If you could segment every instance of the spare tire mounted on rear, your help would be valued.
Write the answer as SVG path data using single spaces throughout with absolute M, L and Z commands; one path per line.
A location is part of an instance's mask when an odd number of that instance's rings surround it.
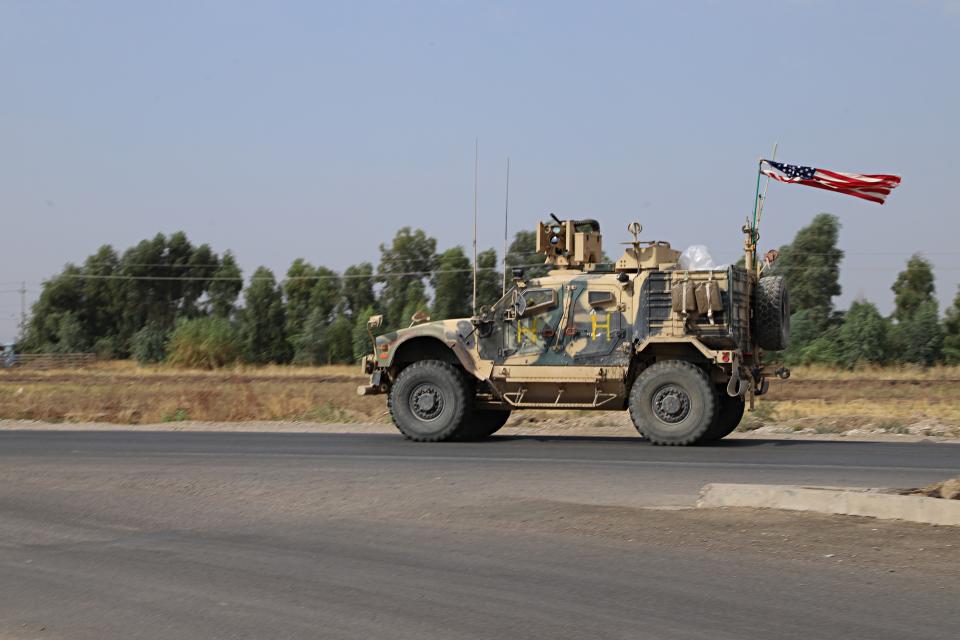
M 759 345 L 763 349 L 773 351 L 779 351 L 787 348 L 789 341 L 790 315 L 790 308 L 786 282 L 782 276 L 773 275 L 760 278 L 757 285 L 754 289 L 754 313 L 752 329 Z

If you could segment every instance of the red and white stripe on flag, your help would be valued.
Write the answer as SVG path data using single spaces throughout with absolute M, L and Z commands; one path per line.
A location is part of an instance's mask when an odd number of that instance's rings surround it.
M 831 171 L 823 169 L 790 165 L 769 161 L 764 161 L 765 166 L 761 169 L 764 174 L 780 182 L 804 185 L 853 196 L 883 205 L 889 193 L 901 183 L 901 176 L 881 174 L 861 174 Z

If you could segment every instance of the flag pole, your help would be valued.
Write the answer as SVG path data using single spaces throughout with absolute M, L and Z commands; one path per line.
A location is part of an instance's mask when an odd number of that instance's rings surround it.
M 750 228 L 743 230 L 749 234 L 746 243 L 747 264 L 746 265 L 749 270 L 754 270 L 756 262 L 756 246 L 758 238 L 757 226 L 758 222 L 760 199 L 760 184 L 762 173 L 762 165 L 765 161 L 762 157 L 758 161 L 755 194 L 753 206 L 753 219 Z
M 768 189 L 770 182 L 770 176 L 768 175 L 764 186 L 763 193 L 760 199 L 759 212 L 756 224 L 758 228 L 761 221 L 766 201 Z M 775 162 L 778 146 L 778 142 L 775 142 L 773 148 L 770 160 Z
M 757 232 L 757 241 L 759 242 L 760 223 L 763 222 L 763 208 L 767 206 L 767 191 L 770 187 L 770 176 L 767 176 L 767 181 L 763 183 L 763 192 L 760 196 L 760 204 L 759 206 L 760 210 L 757 216 L 757 221 L 755 225 Z M 773 155 L 769 156 L 771 161 L 777 159 L 777 147 L 780 143 L 774 142 L 773 145 Z
M 760 185 L 762 173 L 762 164 L 766 161 L 761 157 L 758 161 L 757 175 L 754 202 L 753 205 L 753 219 L 751 227 L 752 233 L 751 239 L 755 245 L 757 239 L 757 228 L 760 205 Z

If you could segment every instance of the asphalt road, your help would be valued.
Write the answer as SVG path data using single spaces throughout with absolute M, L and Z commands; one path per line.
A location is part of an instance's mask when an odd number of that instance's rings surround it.
M 954 638 L 960 625 L 960 530 L 861 519 L 766 512 L 673 509 L 692 505 L 699 487 L 711 481 L 870 486 L 916 486 L 960 472 L 960 445 L 739 440 L 702 448 L 658 448 L 632 438 L 502 437 L 483 443 L 416 445 L 390 435 L 86 432 L 0 432 L 0 638 L 786 638 Z

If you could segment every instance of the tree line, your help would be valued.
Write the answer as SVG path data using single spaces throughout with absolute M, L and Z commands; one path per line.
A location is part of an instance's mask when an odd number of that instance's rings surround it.
M 58 274 L 45 282 L 16 347 L 28 352 L 94 352 L 105 358 L 134 358 L 144 363 L 166 361 L 192 366 L 218 366 L 232 362 L 319 364 L 352 362 L 371 350 L 366 325 L 370 315 L 383 314 L 385 330 L 407 326 L 413 313 L 424 312 L 436 318 L 465 317 L 472 313 L 473 263 L 460 245 L 437 253 L 437 241 L 421 229 L 401 228 L 390 243 L 380 244 L 380 263 L 361 262 L 339 273 L 301 258 L 294 260 L 281 281 L 267 267 L 256 268 L 245 289 L 242 271 L 230 250 L 218 255 L 208 244 L 193 245 L 182 231 L 145 240 L 121 253 L 106 244 L 79 265 L 69 264 Z M 477 303 L 491 304 L 501 297 L 502 279 L 497 252 L 491 248 L 478 254 Z M 534 262 L 535 233 L 521 230 L 514 238 L 505 257 L 508 268 Z M 546 272 L 543 265 L 527 266 L 526 273 L 535 277 Z
M 932 265 L 920 254 L 912 255 L 891 286 L 894 296 L 894 310 L 890 316 L 883 316 L 872 302 L 862 299 L 855 300 L 846 310 L 836 310 L 832 299 L 841 293 L 839 274 L 844 252 L 837 246 L 840 224 L 835 216 L 824 213 L 816 216 L 810 224 L 799 231 L 791 244 L 781 247 L 779 257 L 770 268 L 771 273 L 782 275 L 787 281 L 792 310 L 790 346 L 787 350 L 773 356 L 789 364 L 823 364 L 848 368 L 864 365 L 914 364 L 928 366 L 941 363 L 960 364 L 960 290 L 941 320 L 935 292 L 935 281 Z
M 168 361 L 189 366 L 220 366 L 231 362 L 320 364 L 352 362 L 371 350 L 366 324 L 371 314 L 384 314 L 384 331 L 408 325 L 413 314 L 422 311 L 435 318 L 468 317 L 472 310 L 472 262 L 460 245 L 438 253 L 436 241 L 421 229 L 401 228 L 390 243 L 380 244 L 380 263 L 361 262 L 339 273 L 301 258 L 294 260 L 281 281 L 266 266 L 255 269 L 247 287 L 233 253 L 216 254 L 206 243 L 195 247 L 182 232 L 145 240 L 121 253 L 105 245 L 79 265 L 70 264 L 45 283 L 17 346 L 20 350 L 38 352 L 95 352 L 107 358 L 133 357 L 142 362 Z M 768 272 L 782 275 L 788 283 L 792 307 L 790 348 L 772 357 L 788 364 L 824 364 L 843 367 L 911 363 L 927 366 L 939 363 L 960 364 L 960 291 L 942 319 L 939 313 L 932 265 L 919 254 L 911 257 L 892 285 L 896 303 L 892 314 L 884 317 L 872 302 L 856 299 L 847 310 L 836 310 L 833 299 L 841 293 L 839 274 L 844 253 L 838 246 L 840 224 L 835 216 L 823 213 L 798 232 L 791 243 L 782 247 Z M 491 304 L 501 296 L 502 276 L 496 251 L 491 248 L 478 254 L 477 304 Z M 546 272 L 534 253 L 535 233 L 521 230 L 514 238 L 505 257 L 508 268 L 521 265 L 532 278 Z

